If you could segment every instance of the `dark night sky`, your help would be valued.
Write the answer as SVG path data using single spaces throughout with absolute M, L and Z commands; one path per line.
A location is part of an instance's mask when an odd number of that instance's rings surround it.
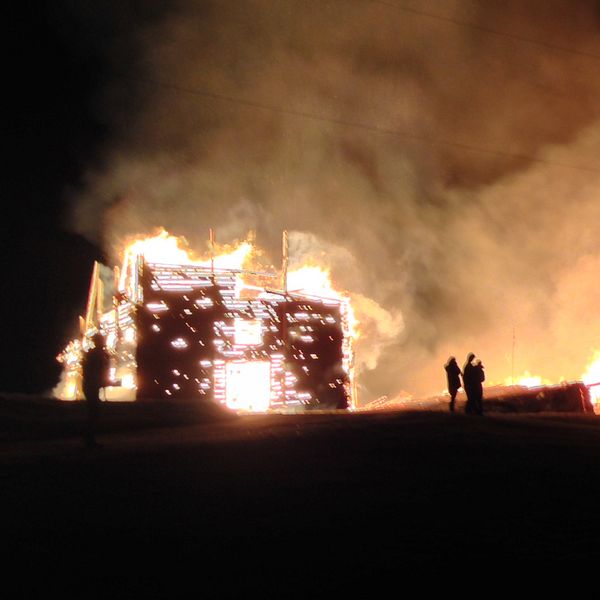
M 87 277 L 94 259 L 101 258 L 101 250 L 80 236 L 70 232 L 65 223 L 65 189 L 78 183 L 86 162 L 95 158 L 106 135 L 106 128 L 95 115 L 92 104 L 105 75 L 106 66 L 100 56 L 80 51 L 73 39 L 65 36 L 46 2 L 34 8 L 22 5 L 6 19 L 7 35 L 4 39 L 7 72 L 5 95 L 9 99 L 8 136 L 4 137 L 9 156 L 5 179 L 5 214 L 2 225 L 2 238 L 4 247 L 2 305 L 5 317 L 3 353 L 3 375 L 0 388 L 6 391 L 38 392 L 47 390 L 55 384 L 59 370 L 54 358 L 67 339 L 69 323 L 74 326 L 86 294 Z
M 5 193 L 6 213 L 3 221 L 4 279 L 2 306 L 6 318 L 3 354 L 5 365 L 0 390 L 15 392 L 48 392 L 57 382 L 61 368 L 54 358 L 76 331 L 78 316 L 84 309 L 93 260 L 107 261 L 101 245 L 75 232 L 69 223 L 69 204 L 82 186 L 82 177 L 88 165 L 100 163 L 112 127 L 100 105 L 106 86 L 115 76 L 111 53 L 120 40 L 126 41 L 133 26 L 155 18 L 169 2 L 108 2 L 98 11 L 95 2 L 60 0 L 52 3 L 21 3 L 7 12 L 4 42 L 8 70 L 6 94 L 9 100 L 7 133 L 4 137 L 9 156 Z
M 430 392 L 446 356 L 475 350 L 499 377 L 506 376 L 513 329 L 518 335 L 517 365 L 553 378 L 578 376 L 594 347 L 600 347 L 600 317 L 591 300 L 600 263 L 600 239 L 592 224 L 600 221 L 600 163 L 600 4 L 595 0 L 414 0 L 383 2 L 364 0 L 203 0 L 103 2 L 60 0 L 35 6 L 21 5 L 6 15 L 5 51 L 7 112 L 3 280 L 4 366 L 0 390 L 32 392 L 52 389 L 60 371 L 54 358 L 74 332 L 83 309 L 93 259 L 112 264 L 122 236 L 162 226 L 199 244 L 213 225 L 224 242 L 240 238 L 253 228 L 262 247 L 277 251 L 281 229 L 290 229 L 294 255 L 326 254 L 339 285 L 355 293 L 363 322 L 363 382 L 370 396 L 401 391 Z

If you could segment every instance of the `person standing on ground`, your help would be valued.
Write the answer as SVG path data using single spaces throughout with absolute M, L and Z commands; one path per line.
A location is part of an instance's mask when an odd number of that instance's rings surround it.
M 99 411 L 100 400 L 99 396 L 100 388 L 104 387 L 108 384 L 109 368 L 109 358 L 104 346 L 104 338 L 100 333 L 96 333 L 92 338 L 93 346 L 85 354 L 82 361 L 83 389 L 85 397 L 87 409 L 87 420 L 84 441 L 86 447 L 95 447 L 99 446 L 95 438 Z
M 467 397 L 467 401 L 465 407 L 465 412 L 468 414 L 475 414 L 475 390 L 476 386 L 474 386 L 475 375 L 473 371 L 473 364 L 472 362 L 475 358 L 475 354 L 471 352 L 467 356 L 466 362 L 463 367 L 463 388 Z
M 454 356 L 451 356 L 444 366 L 447 377 L 447 388 L 450 395 L 450 404 L 449 406 L 450 412 L 454 412 L 456 396 L 458 391 L 461 386 L 461 382 L 460 378 L 462 374 Z
M 484 367 L 480 359 L 476 358 L 474 354 L 470 353 L 467 357 L 467 361 L 463 369 L 463 384 L 467 397 L 467 404 L 465 410 L 466 414 L 472 414 L 483 415 L 483 388 L 482 384 L 485 379 Z
M 475 358 L 473 362 L 473 384 L 474 404 L 475 414 L 483 415 L 483 388 L 482 384 L 485 379 L 484 367 L 481 360 L 479 358 Z

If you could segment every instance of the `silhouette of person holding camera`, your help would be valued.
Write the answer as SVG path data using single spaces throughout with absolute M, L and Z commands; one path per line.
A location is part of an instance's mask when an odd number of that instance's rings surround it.
M 484 368 L 481 360 L 475 357 L 475 353 L 469 353 L 463 369 L 463 385 L 467 398 L 465 410 L 466 414 L 472 414 L 483 415 L 483 382 L 485 378 Z

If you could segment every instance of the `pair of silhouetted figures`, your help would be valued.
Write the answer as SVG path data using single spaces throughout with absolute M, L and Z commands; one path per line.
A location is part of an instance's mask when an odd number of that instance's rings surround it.
M 468 353 L 462 372 L 456 361 L 455 357 L 451 356 L 444 366 L 447 376 L 447 385 L 450 396 L 450 411 L 454 413 L 456 398 L 459 389 L 462 387 L 467 395 L 467 399 L 465 410 L 466 414 L 472 414 L 483 415 L 483 388 L 482 384 L 485 379 L 484 367 L 480 359 L 476 358 L 475 353 Z
M 99 398 L 100 388 L 104 387 L 108 384 L 109 364 L 109 358 L 104 346 L 104 337 L 98 333 L 92 337 L 93 346 L 83 355 L 82 364 L 83 387 L 87 408 L 87 420 L 84 435 L 84 442 L 87 447 L 95 447 L 99 446 L 95 438 L 99 413 L 100 397 Z

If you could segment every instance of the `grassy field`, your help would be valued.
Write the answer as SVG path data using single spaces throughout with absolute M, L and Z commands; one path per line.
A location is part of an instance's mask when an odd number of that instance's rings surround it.
M 597 416 L 560 413 L 470 416 L 437 410 L 238 416 L 185 404 L 176 407 L 129 405 L 104 407 L 98 439 L 104 447 L 87 451 L 80 440 L 83 406 L 32 400 L 17 405 L 6 399 L 0 403 L 3 426 L 0 460 L 2 471 L 2 532 L 11 556 L 29 564 L 93 565 L 96 585 L 149 590 L 145 597 L 173 597 L 164 586 L 164 577 L 197 577 L 210 597 L 261 589 L 268 583 L 271 592 L 294 581 L 322 591 L 349 589 L 369 577 L 410 572 L 410 566 L 500 564 L 524 565 L 598 560 L 600 484 L 600 420 Z

